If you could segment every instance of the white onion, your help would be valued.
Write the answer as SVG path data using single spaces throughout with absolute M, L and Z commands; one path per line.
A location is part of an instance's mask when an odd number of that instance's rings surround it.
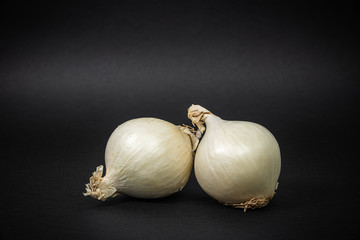
M 265 206 L 273 197 L 276 189 L 281 167 L 281 161 L 279 145 L 274 137 L 267 129 L 260 125 L 255 123 L 243 121 L 226 121 L 214 115 L 204 108 L 198 105 L 192 105 L 188 110 L 188 116 L 199 128 L 202 133 L 205 129 L 204 122 L 206 126 L 206 131 L 198 146 L 195 158 L 194 166 L 196 178 L 203 190 L 209 195 L 224 204 L 239 208 L 244 208 L 244 211 L 249 208 L 256 208 Z
M 196 147 L 198 139 L 189 130 L 189 128 L 176 126 L 166 121 L 154 118 L 138 118 L 126 122 L 117 127 L 110 137 L 106 146 L 105 155 L 106 174 L 102 178 L 103 170 L 103 166 L 98 167 L 90 179 L 90 183 L 86 185 L 86 193 L 83 195 L 89 195 L 100 200 L 105 200 L 109 197 L 113 197 L 122 193 L 135 197 L 142 198 L 158 198 L 167 196 L 181 190 L 187 182 L 193 165 L 193 151 Z

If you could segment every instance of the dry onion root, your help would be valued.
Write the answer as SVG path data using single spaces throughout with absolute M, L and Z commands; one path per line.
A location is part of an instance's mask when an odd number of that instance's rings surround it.
M 223 204 L 226 206 L 230 206 L 234 208 L 243 208 L 245 213 L 247 209 L 253 209 L 260 208 L 265 206 L 269 203 L 272 198 L 273 197 L 268 197 L 270 198 L 253 198 L 243 203 L 227 203 Z

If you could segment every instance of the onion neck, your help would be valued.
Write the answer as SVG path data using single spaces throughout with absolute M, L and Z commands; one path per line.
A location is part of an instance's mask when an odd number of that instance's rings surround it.
M 201 133 L 205 132 L 205 128 L 204 124 L 208 116 L 213 114 L 210 111 L 199 105 L 193 105 L 188 108 L 188 117 L 192 122 L 193 125 L 198 127 Z
M 214 125 L 214 126 L 222 124 L 218 122 L 223 120 L 219 117 L 215 115 L 211 114 L 212 115 L 208 115 L 205 119 L 204 121 L 206 125 L 206 129 L 207 128 L 210 126 Z
M 86 193 L 82 193 L 86 196 L 90 196 L 99 200 L 103 200 L 104 201 L 109 197 L 114 197 L 118 195 L 117 191 L 115 187 L 111 186 L 111 183 L 105 178 L 107 177 L 102 178 L 103 170 L 103 166 L 101 165 L 96 168 L 96 170 L 90 178 L 90 182 L 86 185 Z

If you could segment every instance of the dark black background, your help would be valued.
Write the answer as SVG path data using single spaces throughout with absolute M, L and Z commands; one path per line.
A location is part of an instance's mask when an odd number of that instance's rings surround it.
M 13 2 L 1 5 L 0 76 L 2 186 L 1 191 L 1 234 L 7 238 L 46 239 L 304 239 L 332 238 L 353 239 L 359 236 L 359 229 L 355 222 L 359 215 L 358 200 L 358 151 L 355 147 L 358 101 L 356 83 L 359 78 L 357 11 L 353 3 L 276 2 L 266 3 L 255 1 L 173 1 L 169 2 L 151 1 L 101 1 L 29 3 Z M 253 121 L 264 125 L 277 137 L 282 153 L 282 169 L 279 188 L 275 197 L 266 208 L 246 211 L 221 206 L 202 191 L 193 175 L 183 191 L 160 200 L 144 200 L 127 197 L 120 197 L 103 202 L 83 197 L 84 185 L 97 165 L 104 164 L 104 149 L 108 138 L 117 125 L 132 118 L 148 116 L 160 118 L 176 124 L 191 123 L 186 117 L 187 109 L 192 103 L 201 104 L 224 119 Z

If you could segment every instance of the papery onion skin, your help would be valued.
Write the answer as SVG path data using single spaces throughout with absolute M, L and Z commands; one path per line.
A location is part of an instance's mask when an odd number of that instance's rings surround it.
M 278 143 L 273 135 L 264 127 L 255 123 L 243 121 L 225 121 L 209 112 L 203 115 L 200 121 L 204 122 L 206 126 L 206 131 L 197 149 L 194 165 L 194 169 L 196 178 L 203 190 L 209 195 L 222 203 L 236 207 L 247 208 L 252 208 L 263 207 L 271 200 L 274 195 L 280 173 L 281 163 L 280 149 Z M 189 118 L 193 120 L 190 113 L 191 109 L 189 109 Z M 194 106 L 199 106 L 194 104 L 192 109 L 194 113 Z M 197 113 L 195 117 L 201 115 Z
M 108 141 L 105 152 L 106 175 L 98 180 L 102 173 L 102 168 L 97 169 L 97 177 L 93 177 L 87 187 L 87 193 L 84 195 L 89 195 L 100 200 L 106 200 L 108 197 L 117 195 L 121 193 L 139 198 L 158 198 L 167 196 L 179 191 L 184 187 L 188 180 L 190 175 L 193 163 L 193 146 L 189 135 L 184 133 L 180 127 L 166 121 L 154 118 L 139 118 L 125 122 L 115 129 Z

